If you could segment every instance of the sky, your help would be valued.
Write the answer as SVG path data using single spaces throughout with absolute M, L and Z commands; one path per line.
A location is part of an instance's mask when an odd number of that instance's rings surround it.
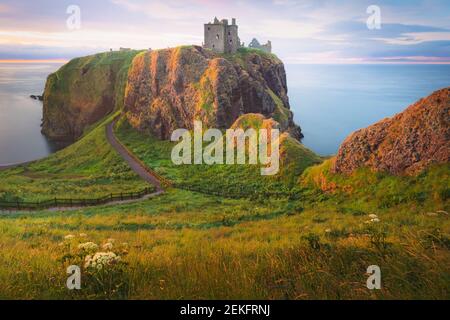
M 284 61 L 291 64 L 310 63 L 336 63 L 340 64 L 361 63 L 450 63 L 450 0 L 410 0 L 406 1 L 366 0 L 199 0 L 37 0 L 0 0 L 0 60 L 66 60 L 71 58 L 122 47 L 128 47 L 138 49 L 163 48 L 189 44 L 201 45 L 203 40 L 203 24 L 212 21 L 214 17 L 231 19 L 236 17 L 241 40 L 247 44 L 255 37 L 263 43 L 272 40 L 273 51 Z M 367 9 L 373 5 L 379 8 L 379 20 L 372 20 L 375 12 Z M 380 22 L 379 29 L 369 28 L 367 22 L 368 18 L 372 22 Z M 79 19 L 74 19 L 74 11 L 69 10 L 74 5 L 79 8 Z

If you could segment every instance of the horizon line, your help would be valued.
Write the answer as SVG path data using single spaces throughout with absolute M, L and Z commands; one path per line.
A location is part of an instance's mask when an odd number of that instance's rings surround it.
M 0 63 L 8 64 L 11 63 L 11 64 L 16 63 L 66 63 L 70 61 L 70 59 L 66 59 L 60 58 L 62 59 L 0 59 Z
M 306 61 L 301 62 L 285 62 L 286 65 L 450 65 L 450 61 L 422 61 L 418 62 L 408 61 L 392 61 L 388 62 L 372 61 L 374 62 L 368 61 L 364 62 L 360 61 L 356 62 L 322 62 Z M 73 59 L 61 58 L 56 59 L 0 59 L 0 64 L 28 63 L 67 63 Z
M 289 57 L 284 64 L 289 65 L 450 65 L 450 61 L 353 61 L 355 62 L 347 61 L 332 61 L 328 62 L 320 61 L 297 61 L 289 62 Z M 74 58 L 67 58 L 45 59 L 0 59 L 0 64 L 30 63 L 61 63 L 65 64 L 73 59 L 80 58 L 75 56 Z

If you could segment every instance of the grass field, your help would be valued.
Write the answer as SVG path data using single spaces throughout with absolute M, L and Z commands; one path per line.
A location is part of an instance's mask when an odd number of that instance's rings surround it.
M 417 178 L 396 178 L 362 171 L 349 178 L 330 175 L 328 161 L 307 170 L 297 179 L 301 197 L 297 199 L 288 194 L 277 199 L 268 197 L 249 197 L 243 192 L 240 199 L 212 196 L 201 193 L 172 189 L 162 196 L 133 204 L 92 208 L 63 213 L 48 212 L 0 214 L 0 298 L 15 299 L 201 299 L 450 299 L 450 226 L 448 216 L 442 210 L 448 210 L 448 166 L 437 167 Z M 151 139 L 143 140 L 139 134 L 126 127 L 119 127 L 119 134 L 146 163 L 166 176 L 190 186 L 208 177 L 205 172 L 172 166 L 166 157 L 171 145 Z M 82 291 L 68 291 L 65 285 L 67 265 L 83 266 L 88 252 L 78 248 L 78 244 L 92 242 L 99 246 L 96 251 L 114 252 L 122 259 L 116 264 L 100 271 L 83 268 Z M 99 143 L 112 158 L 104 157 L 96 161 L 83 161 L 81 156 L 70 170 L 99 170 L 111 162 L 121 163 L 104 143 Z M 369 265 L 380 265 L 382 272 L 382 290 L 371 291 L 366 288 L 366 270 Z M 212 175 L 201 186 L 219 187 L 222 182 Z M 84 139 L 104 140 L 101 126 Z M 249 180 L 257 189 L 264 184 L 249 174 Z M 34 166 L 53 166 L 51 158 Z M 70 154 L 79 148 L 75 145 L 66 151 Z M 233 181 L 224 180 L 225 185 L 233 186 Z M 130 182 L 138 184 L 138 180 L 130 176 Z M 53 156 L 64 160 L 64 153 Z
M 302 203 L 283 200 L 273 200 L 262 203 L 248 200 L 231 200 L 183 191 L 172 190 L 160 197 L 136 204 L 82 210 L 68 213 L 54 213 L 14 214 L 0 217 L 0 298 L 40 298 L 63 299 L 85 298 L 188 299 L 206 298 L 237 299 L 355 299 L 394 298 L 449 299 L 449 223 L 446 215 L 429 216 L 422 212 L 412 212 L 408 205 L 377 211 L 380 223 L 369 223 L 368 213 L 355 212 L 326 202 L 304 207 Z M 109 241 L 114 245 L 109 249 L 122 257 L 121 265 L 110 271 L 113 280 L 104 281 L 101 274 L 82 276 L 82 290 L 73 293 L 65 288 L 67 265 L 82 263 L 83 254 L 77 248 L 78 244 L 90 241 L 100 245 Z M 365 287 L 367 276 L 365 272 L 368 265 L 380 265 L 382 272 L 382 290 L 370 291 Z M 66 235 L 75 235 L 73 239 L 65 240 Z

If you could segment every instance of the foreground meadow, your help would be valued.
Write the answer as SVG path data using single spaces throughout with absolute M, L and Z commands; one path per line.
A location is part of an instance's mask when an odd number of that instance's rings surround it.
M 450 299 L 450 248 L 448 216 L 441 212 L 428 212 L 414 204 L 402 205 L 370 212 L 362 212 L 328 200 L 308 203 L 297 200 L 233 200 L 172 189 L 162 196 L 140 203 L 67 212 L 12 213 L 0 215 L 0 298 L 11 299 L 279 299 Z M 99 271 L 88 270 L 85 264 L 89 245 L 79 248 L 79 244 L 88 243 L 97 251 L 114 252 L 120 259 L 113 267 Z M 81 291 L 69 291 L 66 287 L 66 268 L 74 263 L 83 268 Z M 366 289 L 366 270 L 369 265 L 380 265 L 382 272 L 382 290 Z
M 221 166 L 206 168 L 202 166 L 173 166 L 170 161 L 171 144 L 147 138 L 119 124 L 116 135 L 150 167 L 174 182 L 175 187 L 158 197 L 130 204 L 79 209 L 74 211 L 0 212 L 0 298 L 7 299 L 450 299 L 450 276 L 449 165 L 433 167 L 417 177 L 398 177 L 361 170 L 350 176 L 332 175 L 329 170 L 331 159 L 305 169 L 309 155 L 297 146 L 298 154 L 308 157 L 291 162 L 293 167 L 282 168 L 280 177 L 267 178 L 254 173 L 258 170 L 248 166 Z M 126 165 L 107 143 L 104 136 L 104 126 L 108 118 L 78 142 L 65 150 L 25 168 L 17 168 L 0 173 L 3 197 L 20 193 L 22 199 L 46 198 L 50 195 L 73 194 L 83 197 L 112 190 L 128 190 L 146 186 Z M 66 286 L 67 268 L 73 264 L 82 269 L 81 290 L 69 291 Z M 381 268 L 382 290 L 368 290 L 366 269 L 373 264 Z M 34 171 L 34 176 L 24 180 L 22 170 Z

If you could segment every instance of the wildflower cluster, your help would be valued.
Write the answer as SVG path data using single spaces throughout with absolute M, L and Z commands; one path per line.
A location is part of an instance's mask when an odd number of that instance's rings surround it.
M 379 223 L 380 221 L 379 217 L 375 214 L 370 214 L 369 216 L 370 220 L 368 220 L 364 223 L 368 224 L 375 223 Z
M 82 267 L 83 281 L 83 293 L 109 299 L 112 298 L 125 298 L 128 292 L 129 283 L 126 277 L 126 263 L 122 258 L 128 254 L 128 244 L 124 243 L 116 245 L 114 239 L 108 239 L 102 243 L 96 243 L 88 240 L 88 235 L 83 233 L 78 235 L 71 234 L 64 236 L 64 240 L 60 245 L 64 250 L 64 254 L 61 260 L 65 265 L 76 265 Z
M 90 255 L 86 256 L 85 261 L 85 266 L 84 264 L 85 269 L 102 270 L 106 269 L 106 268 L 117 264 L 121 261 L 121 257 L 112 252 L 97 252 L 92 256 Z
M 78 245 L 78 249 L 82 250 L 83 251 L 89 252 L 93 252 L 97 250 L 98 249 L 98 245 L 92 242 L 85 242 L 87 243 L 82 243 Z

